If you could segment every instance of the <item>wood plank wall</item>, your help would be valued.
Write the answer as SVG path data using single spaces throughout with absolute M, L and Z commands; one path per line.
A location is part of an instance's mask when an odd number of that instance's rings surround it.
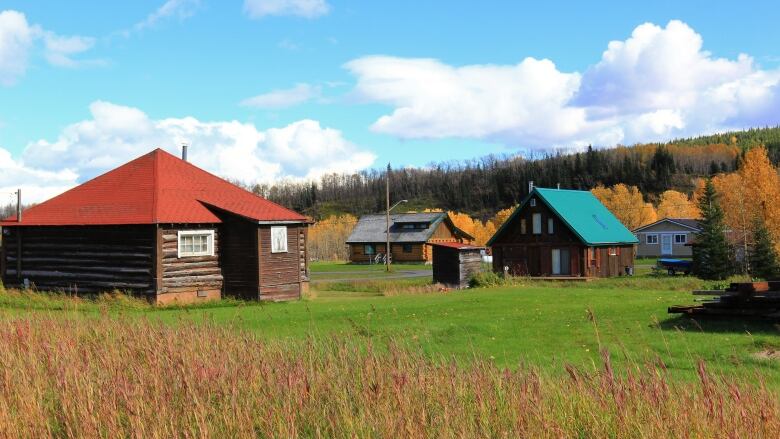
M 161 258 L 162 277 L 157 302 L 165 303 L 175 300 L 185 302 L 200 298 L 208 299 L 219 298 L 223 287 L 223 276 L 219 259 L 220 249 L 219 228 L 215 225 L 204 224 L 198 225 L 169 225 L 161 226 L 162 240 Z M 214 230 L 214 256 L 178 257 L 178 234 L 179 230 Z
M 224 214 L 219 216 L 224 223 L 220 226 L 220 258 L 224 279 L 224 294 L 231 296 L 238 297 L 248 300 L 258 300 L 259 274 L 258 263 L 258 242 L 257 223 L 232 215 Z
M 300 298 L 302 290 L 302 283 L 307 280 L 308 274 L 306 255 L 306 224 L 298 225 L 287 225 L 288 251 L 283 253 L 271 253 L 271 225 L 260 225 L 257 231 L 259 246 L 259 299 L 264 300 L 271 300 L 275 301 L 296 299 Z
M 118 289 L 135 294 L 154 295 L 155 287 L 153 279 L 154 226 L 149 225 L 126 226 L 34 227 L 6 227 L 3 247 L 5 272 L 2 280 L 7 286 L 20 287 L 26 277 L 38 290 L 56 290 L 75 294 L 82 293 L 94 293 Z M 19 257 L 19 242 L 21 242 L 21 261 Z M 16 269 L 21 265 L 21 271 Z

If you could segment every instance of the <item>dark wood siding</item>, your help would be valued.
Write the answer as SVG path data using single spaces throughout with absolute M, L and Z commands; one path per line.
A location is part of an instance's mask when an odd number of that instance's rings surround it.
M 153 296 L 156 290 L 154 280 L 155 229 L 153 225 L 127 225 L 123 226 L 23 227 L 5 227 L 3 243 L 4 265 L 3 282 L 9 286 L 21 286 L 25 278 L 37 288 L 43 290 L 59 290 L 75 293 L 93 293 L 118 289 L 131 293 Z
M 492 244 L 493 260 L 493 270 L 501 273 L 507 266 L 511 275 L 553 276 L 553 251 L 558 250 L 569 254 L 569 272 L 566 276 L 584 276 L 605 277 L 623 275 L 627 266 L 633 267 L 634 259 L 633 245 L 588 247 L 539 199 L 534 207 L 527 203 L 522 210 L 512 218 L 502 233 Z M 533 234 L 533 214 L 541 215 L 541 233 Z M 553 233 L 548 232 L 548 219 L 553 220 Z M 525 219 L 525 234 L 521 225 Z
M 160 226 L 162 230 L 162 264 L 161 262 L 162 276 L 161 288 L 158 292 L 158 302 L 165 303 L 174 300 L 189 301 L 198 297 L 205 298 L 216 298 L 220 296 L 223 286 L 223 276 L 220 264 L 220 233 L 216 224 L 187 224 L 185 225 L 170 225 Z M 178 257 L 178 232 L 188 230 L 214 230 L 214 256 L 204 256 Z
M 225 294 L 250 300 L 258 297 L 259 274 L 258 263 L 258 239 L 257 226 L 254 222 L 232 215 L 224 214 L 220 216 L 224 223 L 220 227 L 220 262 L 222 267 L 224 279 L 224 290 Z
M 306 232 L 303 230 L 307 225 L 287 224 L 287 252 L 271 253 L 271 225 L 260 225 L 257 230 L 259 246 L 259 299 L 264 300 L 287 300 L 300 298 L 304 276 L 308 273 L 305 257 L 305 246 Z
M 437 246 L 431 246 L 433 258 L 433 281 L 457 288 L 464 288 L 468 287 L 471 276 L 481 270 L 481 254 L 479 249 L 459 249 Z

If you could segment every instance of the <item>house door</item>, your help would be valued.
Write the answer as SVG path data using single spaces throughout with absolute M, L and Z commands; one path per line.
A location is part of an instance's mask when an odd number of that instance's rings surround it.
M 571 274 L 571 257 L 570 250 L 567 248 L 563 249 L 552 249 L 552 275 L 567 275 Z
M 661 255 L 672 255 L 673 251 L 673 234 L 661 234 Z

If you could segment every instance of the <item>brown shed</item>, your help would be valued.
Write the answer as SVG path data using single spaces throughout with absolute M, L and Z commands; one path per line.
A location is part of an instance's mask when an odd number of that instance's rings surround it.
M 468 288 L 470 280 L 472 276 L 481 270 L 482 256 L 483 247 L 460 243 L 435 243 L 429 244 L 432 248 L 433 266 L 433 281 L 454 288 Z
M 606 277 L 623 275 L 633 270 L 637 239 L 591 192 L 585 191 L 534 188 L 531 192 L 490 240 L 488 244 L 492 250 L 494 271 L 499 272 L 506 270 L 511 274 L 531 276 Z
M 308 284 L 306 252 L 308 218 L 238 187 L 164 151 L 158 149 L 25 211 L 20 222 L 14 217 L 0 222 L 4 234 L 0 254 L 0 275 L 7 286 L 33 285 L 39 289 L 89 293 L 118 289 L 147 297 L 154 302 L 191 301 L 219 298 L 224 294 L 250 299 L 281 300 L 298 298 Z

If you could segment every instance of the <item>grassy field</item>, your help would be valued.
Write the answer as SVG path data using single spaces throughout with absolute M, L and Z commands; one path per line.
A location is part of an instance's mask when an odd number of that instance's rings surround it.
M 396 437 L 777 437 L 780 433 L 780 361 L 780 331 L 773 323 L 724 320 L 695 322 L 666 315 L 668 305 L 692 302 L 691 289 L 717 286 L 689 277 L 641 276 L 583 282 L 551 282 L 516 279 L 502 286 L 443 292 L 426 278 L 358 280 L 320 283 L 307 299 L 286 303 L 261 303 L 226 300 L 190 306 L 157 307 L 117 293 L 88 299 L 33 292 L 0 291 L 0 411 L 0 436 L 28 437 Z
M 667 306 L 692 302 L 691 289 L 709 286 L 694 278 L 638 276 L 576 283 L 548 282 L 522 282 L 518 285 L 453 292 L 440 292 L 426 279 L 353 281 L 318 284 L 310 299 L 288 303 L 251 303 L 227 301 L 193 307 L 156 308 L 128 299 L 103 299 L 102 303 L 43 295 L 5 294 L 0 297 L 0 309 L 11 315 L 32 313 L 71 316 L 96 315 L 102 313 L 142 316 L 168 323 L 209 322 L 255 333 L 265 340 L 296 340 L 344 337 L 381 346 L 394 342 L 419 352 L 437 361 L 453 360 L 464 364 L 477 359 L 489 359 L 499 366 L 531 365 L 553 373 L 563 373 L 566 363 L 589 368 L 600 363 L 599 350 L 608 349 L 616 365 L 629 367 L 653 362 L 666 369 L 675 377 L 695 380 L 697 360 L 704 359 L 712 371 L 724 374 L 745 376 L 757 372 L 773 384 L 780 385 L 780 366 L 777 361 L 757 358 L 756 353 L 780 350 L 777 327 L 770 323 L 727 320 L 695 322 L 670 316 L 666 313 Z

